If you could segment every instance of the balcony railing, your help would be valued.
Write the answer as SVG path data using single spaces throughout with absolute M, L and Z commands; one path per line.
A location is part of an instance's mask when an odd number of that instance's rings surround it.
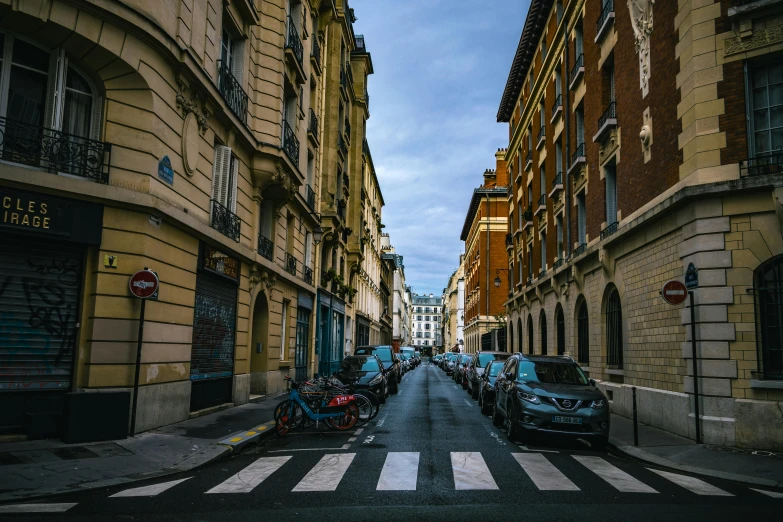
M 577 77 L 583 72 L 584 64 L 584 56 L 585 55 L 581 54 L 576 58 L 574 66 L 571 71 L 569 77 L 569 83 L 572 88 Z
M 755 176 L 777 174 L 783 174 L 783 150 L 778 150 L 774 152 L 758 155 L 752 158 L 747 159 L 740 162 L 740 176 Z
M 240 226 L 241 222 L 238 216 L 232 212 L 226 207 L 216 200 L 211 200 L 211 217 L 210 226 L 221 233 L 239 243 L 240 235 Z
M 539 280 L 545 277 L 547 273 L 547 269 L 546 268 L 542 268 L 538 275 L 538 278 Z
M 309 111 L 308 132 L 312 134 L 317 143 L 319 140 L 319 121 L 313 109 L 310 107 Z
M 586 243 L 582 243 L 575 249 L 573 253 L 573 257 L 575 258 L 585 253 L 586 247 Z
M 286 253 L 286 260 L 285 267 L 286 271 L 295 276 L 297 272 L 297 259 L 290 253 Z
M 532 209 L 528 207 L 525 211 L 524 210 L 523 217 L 525 222 L 532 222 L 533 217 L 533 213 Z
M 618 222 L 615 222 L 609 225 L 600 232 L 600 239 L 603 239 L 617 232 L 618 228 Z
M 218 60 L 218 89 L 224 99 L 231 110 L 243 123 L 247 124 L 247 116 L 249 100 L 248 96 L 230 70 Z
M 541 207 L 545 207 L 546 205 L 546 199 L 547 197 L 545 193 L 543 194 L 541 194 L 539 198 L 538 203 L 539 208 Z
M 320 45 L 318 42 L 318 38 L 314 35 L 312 39 L 312 43 L 311 56 L 316 63 L 319 68 L 321 67 L 321 50 Z
M 302 278 L 305 283 L 309 284 L 313 284 L 313 270 L 310 268 L 304 265 L 303 270 L 303 276 Z
M 580 143 L 576 148 L 574 152 L 571 157 L 571 167 L 581 158 L 585 158 L 585 147 L 584 143 Z
M 537 148 L 541 143 L 544 139 L 546 134 L 545 129 L 545 125 L 542 124 L 537 136 Z
M 272 241 L 263 235 L 259 233 L 258 240 L 258 253 L 262 256 L 269 260 L 273 260 L 273 250 L 274 250 Z
M 62 173 L 93 180 L 102 183 L 108 183 L 112 144 L 88 139 L 8 118 L 0 118 L 0 156 L 2 160 L 41 168 L 53 173 Z
M 553 120 L 554 118 L 557 113 L 559 109 L 562 109 L 562 94 L 558 94 L 555 99 L 552 109 L 552 116 Z
M 531 164 L 532 166 L 532 159 L 533 155 L 532 154 L 532 150 L 528 152 L 525 159 L 525 171 Z
M 606 0 L 601 13 L 596 23 L 596 31 L 597 39 L 601 34 L 605 25 L 609 19 L 610 15 L 614 13 L 613 0 Z
M 505 244 L 507 248 L 512 247 L 513 245 L 513 235 L 509 233 L 505 235 Z
M 299 141 L 294 132 L 290 124 L 285 120 L 283 122 L 283 149 L 291 161 L 298 167 L 299 165 L 299 158 L 300 146 Z
M 528 286 L 532 285 L 533 281 L 533 279 L 532 274 L 530 277 L 529 275 L 527 279 L 526 280 L 526 285 Z
M 612 101 L 607 108 L 600 117 L 598 123 L 599 134 L 608 121 L 612 119 L 616 119 L 616 102 Z
M 559 258 L 555 260 L 553 264 L 553 271 L 555 271 L 561 267 L 564 263 L 564 259 L 563 258 Z
M 563 179 L 563 175 L 562 171 L 558 172 L 553 181 L 552 186 L 553 189 L 559 186 L 562 186 Z
M 315 194 L 310 184 L 306 185 L 306 201 L 309 208 L 314 211 L 315 209 Z
M 288 32 L 285 47 L 287 49 L 291 49 L 299 65 L 303 70 L 303 46 L 293 20 L 290 16 L 287 18 Z

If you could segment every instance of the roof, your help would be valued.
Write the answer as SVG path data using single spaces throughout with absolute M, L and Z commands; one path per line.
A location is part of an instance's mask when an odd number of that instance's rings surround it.
M 531 0 L 526 19 L 503 94 L 497 115 L 497 122 L 509 122 L 526 77 L 537 46 L 554 0 Z
M 466 240 L 478 208 L 481 198 L 486 195 L 506 198 L 508 193 L 508 187 L 495 187 L 493 188 L 479 188 L 474 190 L 468 212 L 465 220 L 460 238 L 463 242 Z

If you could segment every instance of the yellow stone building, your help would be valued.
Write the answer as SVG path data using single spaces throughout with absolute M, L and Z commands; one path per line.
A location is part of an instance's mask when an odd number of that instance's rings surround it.
M 4 206 L 0 231 L 6 250 L 0 267 L 0 431 L 54 436 L 69 413 L 85 405 L 86 392 L 130 390 L 134 380 L 141 301 L 129 294 L 129 276 L 147 267 L 160 278 L 159 293 L 146 302 L 136 429 L 142 431 L 284 389 L 284 375 L 303 377 L 318 372 L 317 333 L 322 269 L 343 268 L 334 258 L 345 259 L 343 187 L 335 179 L 358 185 L 367 106 L 366 75 L 372 71 L 369 55 L 352 32 L 353 12 L 344 0 L 188 0 L 77 2 L 62 0 L 0 1 L 0 69 L 0 124 L 3 136 L 0 169 L 0 200 Z M 347 114 L 356 115 L 350 141 L 353 164 L 337 176 L 338 155 L 346 155 L 337 132 Z M 329 294 L 328 314 L 336 313 L 340 299 Z

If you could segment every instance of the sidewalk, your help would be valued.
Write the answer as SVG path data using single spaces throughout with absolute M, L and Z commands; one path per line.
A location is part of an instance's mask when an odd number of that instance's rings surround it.
M 122 440 L 83 444 L 65 444 L 58 440 L 41 440 L 0 443 L 0 502 L 109 486 L 186 471 L 227 456 L 240 447 L 274 432 L 272 424 L 260 426 L 272 420 L 274 408 L 281 399 L 281 394 L 262 398 L 256 402 L 220 411 L 147 432 Z M 248 431 L 259 426 L 262 430 Z
M 691 473 L 765 486 L 783 487 L 783 454 L 779 453 L 775 456 L 755 455 L 749 450 L 702 445 L 697 445 L 694 441 L 639 423 L 639 447 L 633 446 L 633 420 L 612 413 L 609 443 L 617 450 L 629 456 L 654 464 L 672 468 Z

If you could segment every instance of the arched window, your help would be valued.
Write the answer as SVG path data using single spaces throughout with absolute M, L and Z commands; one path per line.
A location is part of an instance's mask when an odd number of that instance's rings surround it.
M 542 309 L 540 316 L 540 334 L 541 354 L 546 356 L 547 352 L 547 325 L 545 312 Z
M 555 311 L 556 327 L 556 331 L 557 355 L 565 355 L 565 327 L 564 316 L 562 306 L 558 303 Z
M 534 351 L 534 339 L 533 326 L 532 315 L 528 315 L 528 326 L 527 324 L 528 332 L 528 353 L 533 355 Z
M 755 275 L 755 285 L 757 293 L 756 306 L 756 314 L 758 331 L 760 335 L 758 339 L 760 353 L 759 358 L 759 370 L 766 378 L 783 378 L 783 256 L 778 256 L 757 268 Z
M 524 337 L 523 336 L 522 323 L 521 318 L 519 318 L 517 324 L 517 328 L 518 344 L 517 351 L 521 353 L 523 352 Z
M 508 327 L 507 336 L 508 344 L 507 348 L 510 353 L 513 353 L 513 342 L 514 338 L 513 333 L 513 321 L 508 323 Z
M 622 321 L 622 311 L 619 293 L 616 288 L 612 288 L 609 295 L 606 308 L 607 355 L 607 366 L 620 369 L 623 367 L 623 344 Z
M 577 316 L 577 354 L 578 362 L 582 363 L 586 365 L 589 364 L 589 335 L 588 312 L 586 301 L 582 300 L 578 307 Z

